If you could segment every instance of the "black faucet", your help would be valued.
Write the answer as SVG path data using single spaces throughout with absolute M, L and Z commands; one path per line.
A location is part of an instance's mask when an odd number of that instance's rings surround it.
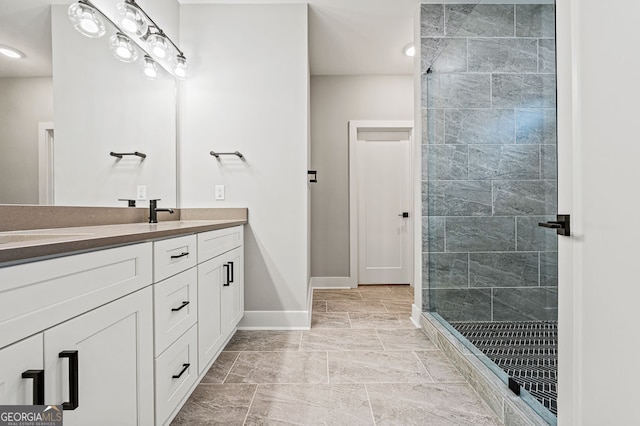
M 157 212 L 168 212 L 173 215 L 174 211 L 172 209 L 168 208 L 157 208 L 157 201 L 160 201 L 160 199 L 151 199 L 153 200 L 149 200 L 150 204 L 149 217 L 149 223 L 158 223 L 157 216 Z

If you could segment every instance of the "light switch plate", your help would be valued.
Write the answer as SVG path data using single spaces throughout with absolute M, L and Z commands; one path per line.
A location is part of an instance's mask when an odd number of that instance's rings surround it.
M 146 198 L 146 185 L 138 185 L 137 187 L 136 196 L 137 200 L 145 200 Z
M 215 188 L 215 199 L 218 200 L 224 200 L 225 198 L 225 186 L 223 185 L 216 185 Z

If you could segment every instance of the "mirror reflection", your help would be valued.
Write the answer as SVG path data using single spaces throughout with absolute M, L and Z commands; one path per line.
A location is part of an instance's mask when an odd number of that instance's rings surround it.
M 156 80 L 147 79 L 143 73 L 144 61 L 126 63 L 116 60 L 109 50 L 108 39 L 117 31 L 107 24 L 105 37 L 90 39 L 77 32 L 69 20 L 67 10 L 71 2 L 44 0 L 0 0 L 0 45 L 10 46 L 25 54 L 23 58 L 13 59 L 0 55 L 0 204 L 37 204 L 103 206 L 127 206 L 120 199 L 139 199 L 139 206 L 147 206 L 147 199 L 160 198 L 165 206 L 176 206 L 176 85 L 173 77 L 162 71 Z M 123 153 L 140 152 L 146 156 L 111 156 L 110 152 Z

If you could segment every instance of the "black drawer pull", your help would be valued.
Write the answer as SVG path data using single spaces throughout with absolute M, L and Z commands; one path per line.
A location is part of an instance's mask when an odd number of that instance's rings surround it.
M 59 358 L 69 358 L 69 392 L 70 402 L 63 402 L 63 410 L 75 410 L 79 405 L 79 397 L 78 356 L 78 350 L 72 351 L 63 351 L 59 353 Z
M 228 262 L 228 263 L 230 266 L 230 276 L 229 283 L 233 283 L 234 281 L 234 262 Z
M 176 375 L 173 375 L 172 378 L 177 379 L 181 377 L 188 369 L 190 366 L 190 364 L 189 363 L 185 363 L 184 365 L 183 363 L 183 367 L 180 373 Z
M 176 259 L 186 256 L 190 255 L 189 254 L 189 252 L 182 252 L 181 254 L 177 255 L 173 255 L 172 254 L 171 259 Z
M 224 264 L 222 265 L 226 272 L 226 282 L 223 282 L 223 286 L 229 286 L 230 284 L 230 269 L 229 264 Z
M 181 306 L 180 306 L 177 308 L 172 308 L 171 311 L 176 312 L 181 310 L 188 305 L 189 305 L 190 302 L 188 301 L 183 301 Z
M 33 379 L 33 394 L 32 405 L 44 405 L 44 370 L 28 370 L 22 373 L 22 379 Z

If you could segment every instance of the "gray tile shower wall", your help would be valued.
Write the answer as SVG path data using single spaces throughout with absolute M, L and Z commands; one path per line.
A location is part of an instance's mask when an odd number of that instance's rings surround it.
M 537 226 L 538 222 L 553 220 L 557 207 L 555 21 L 553 5 L 476 4 L 422 4 L 421 9 L 422 124 L 423 290 L 423 309 L 435 311 L 450 321 L 557 320 L 557 239 L 555 233 Z

